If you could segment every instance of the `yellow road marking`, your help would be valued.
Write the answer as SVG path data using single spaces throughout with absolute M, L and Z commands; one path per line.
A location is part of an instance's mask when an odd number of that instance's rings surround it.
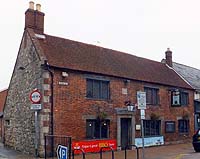
M 181 154 L 177 155 L 174 159 L 180 159 L 184 156 L 189 155 L 187 154 Z

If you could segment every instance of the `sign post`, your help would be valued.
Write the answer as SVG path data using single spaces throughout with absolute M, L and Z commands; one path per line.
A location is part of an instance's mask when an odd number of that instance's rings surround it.
M 138 109 L 140 109 L 141 119 L 141 126 L 142 142 L 142 159 L 145 159 L 144 144 L 144 130 L 143 121 L 145 118 L 146 101 L 146 92 L 144 92 L 138 91 L 137 94 L 137 99 Z
M 34 110 L 35 112 L 35 156 L 38 157 L 38 147 L 39 133 L 38 118 L 38 111 L 41 110 L 41 96 L 42 98 L 41 94 L 38 89 L 33 90 L 30 94 L 30 100 L 32 104 L 31 105 L 31 110 Z

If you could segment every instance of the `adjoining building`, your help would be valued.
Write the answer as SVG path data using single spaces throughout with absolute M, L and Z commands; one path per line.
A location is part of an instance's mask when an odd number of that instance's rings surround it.
M 3 142 L 4 140 L 4 129 L 3 124 L 4 126 L 3 121 L 3 112 L 6 98 L 7 94 L 7 89 L 0 91 L 0 141 Z
M 193 115 L 194 109 L 194 89 L 184 80 L 170 67 L 166 64 L 125 53 L 93 45 L 49 35 L 44 33 L 44 14 L 40 9 L 38 4 L 35 11 L 33 2 L 31 2 L 29 8 L 25 13 L 25 28 L 14 69 L 10 83 L 4 111 L 5 129 L 5 144 L 25 153 L 35 153 L 35 137 L 38 141 L 37 146 L 40 155 L 44 154 L 44 135 L 48 134 L 55 135 L 63 135 L 72 136 L 73 142 L 84 141 L 107 140 L 111 139 L 116 141 L 117 145 L 123 148 L 128 144 L 140 144 L 141 136 L 140 111 L 135 107 L 129 106 L 137 106 L 137 91 L 146 92 L 146 99 L 147 107 L 145 111 L 144 128 L 144 135 L 146 139 L 151 139 L 152 145 L 184 141 L 191 138 L 194 131 L 194 119 Z M 34 89 L 42 94 L 42 109 L 38 111 L 39 134 L 37 139 L 36 137 L 34 112 L 31 108 L 30 94 Z
M 200 71 L 199 69 L 175 62 L 172 59 L 172 51 L 168 50 L 169 53 L 170 51 L 170 56 L 166 56 L 166 58 L 161 61 L 164 63 L 166 63 L 176 71 L 184 80 L 190 84 L 195 91 L 194 94 L 194 113 L 195 129 L 196 131 L 199 127 L 200 129 Z

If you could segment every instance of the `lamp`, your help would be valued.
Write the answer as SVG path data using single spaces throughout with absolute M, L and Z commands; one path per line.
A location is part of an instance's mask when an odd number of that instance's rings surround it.
M 131 111 L 135 111 L 135 106 L 132 104 L 128 105 L 127 106 L 127 110 L 133 112 Z

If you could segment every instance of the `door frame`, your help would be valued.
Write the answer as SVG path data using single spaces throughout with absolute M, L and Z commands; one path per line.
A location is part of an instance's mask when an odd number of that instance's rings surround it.
M 130 114 L 118 114 L 117 117 L 117 143 L 118 149 L 122 150 L 121 149 L 120 145 L 121 147 L 121 118 L 130 118 L 131 120 L 131 133 L 132 131 L 131 136 L 131 144 L 133 145 L 135 142 L 135 117 L 132 113 Z

